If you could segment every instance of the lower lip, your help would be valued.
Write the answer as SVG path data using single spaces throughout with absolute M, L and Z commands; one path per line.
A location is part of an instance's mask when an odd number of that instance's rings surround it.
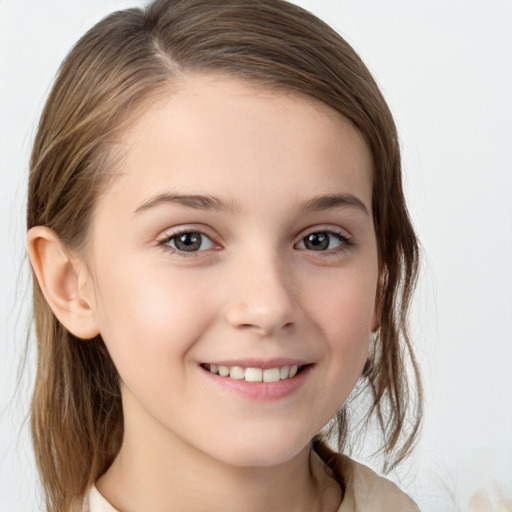
M 243 379 L 232 379 L 228 377 L 223 377 L 212 373 L 201 367 L 200 368 L 206 377 L 222 388 L 235 393 L 245 398 L 257 401 L 276 401 L 289 396 L 298 391 L 305 383 L 312 369 L 313 365 L 308 365 L 292 378 L 284 379 L 277 382 L 270 383 L 262 382 L 248 382 Z

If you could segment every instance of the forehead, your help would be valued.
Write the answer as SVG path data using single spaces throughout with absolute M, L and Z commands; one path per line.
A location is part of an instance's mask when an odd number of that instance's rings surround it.
M 315 99 L 294 93 L 271 90 L 223 76 L 188 74 L 150 102 L 125 133 L 116 153 L 120 156 L 119 175 L 100 202 L 113 197 L 112 193 L 119 192 L 123 203 L 132 203 L 144 195 L 154 194 L 156 189 L 185 187 L 187 192 L 202 192 L 203 188 L 216 195 L 228 194 L 240 204 L 246 196 L 255 197 L 259 193 L 267 197 L 276 191 L 291 198 L 326 193 L 328 188 L 336 187 L 358 193 L 370 209 L 371 203 L 371 158 L 363 138 L 350 122 L 333 109 Z

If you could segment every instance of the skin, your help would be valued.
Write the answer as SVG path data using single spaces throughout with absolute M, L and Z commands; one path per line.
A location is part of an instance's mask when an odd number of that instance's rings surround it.
M 294 95 L 257 89 L 229 78 L 188 74 L 131 126 L 120 148 L 124 154 L 119 175 L 113 179 L 107 191 L 98 198 L 87 248 L 87 266 L 77 263 L 77 294 L 68 294 L 90 308 L 89 325 L 101 333 L 121 377 L 125 432 L 122 449 L 111 468 L 97 482 L 98 489 L 119 511 L 207 511 L 222 503 L 222 511 L 266 511 L 337 510 L 341 497 L 337 484 L 324 472 L 315 477 L 309 469 L 311 438 L 325 425 L 344 402 L 361 373 L 366 358 L 370 333 L 379 325 L 375 304 L 378 279 L 377 247 L 371 213 L 372 167 L 368 150 L 358 131 L 344 118 L 319 102 Z M 278 400 L 255 400 L 214 384 L 201 363 L 253 358 L 264 361 L 285 357 L 311 364 L 300 388 Z M 219 197 L 227 207 L 219 210 L 157 200 L 166 194 L 196 194 Z M 183 253 L 176 249 L 176 231 L 204 232 L 201 250 Z M 335 194 L 353 197 L 352 202 L 306 211 L 300 206 L 316 197 Z M 313 233 L 341 232 L 341 238 L 327 233 L 329 245 L 326 250 L 312 250 L 303 239 Z

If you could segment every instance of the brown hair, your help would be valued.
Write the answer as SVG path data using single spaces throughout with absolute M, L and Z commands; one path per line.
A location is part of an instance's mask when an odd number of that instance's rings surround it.
M 383 434 L 382 451 L 385 461 L 391 466 L 408 455 L 418 432 L 421 415 L 421 390 L 417 366 L 407 332 L 407 312 L 418 269 L 418 244 L 409 219 L 402 190 L 399 144 L 393 118 L 374 80 L 356 53 L 335 31 L 307 11 L 281 0 L 158 0 L 148 6 L 116 12 L 99 22 L 78 41 L 63 63 L 41 117 L 31 157 L 27 226 L 45 225 L 54 230 L 67 246 L 78 251 L 85 241 L 96 197 L 110 175 L 111 142 L 117 140 L 138 107 L 170 84 L 178 72 L 189 71 L 223 73 L 270 89 L 296 92 L 322 101 L 350 120 L 365 138 L 373 159 L 373 212 L 380 264 L 380 303 L 383 315 L 359 387 L 370 392 L 367 419 L 376 418 Z M 38 347 L 37 373 L 31 411 L 33 444 L 49 511 L 77 509 L 86 490 L 110 466 L 122 443 L 123 421 L 117 372 L 100 337 L 87 343 L 74 337 L 55 318 L 34 278 L 34 313 Z M 346 407 L 338 413 L 335 424 L 340 450 L 348 450 L 352 434 Z M 409 361 L 415 385 L 409 388 L 405 362 Z M 325 451 L 324 441 L 318 437 L 314 441 L 319 451 Z M 408 421 L 411 402 L 414 408 Z

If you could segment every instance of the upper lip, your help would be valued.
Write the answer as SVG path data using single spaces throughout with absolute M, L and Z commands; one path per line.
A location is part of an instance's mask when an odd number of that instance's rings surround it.
M 256 358 L 234 359 L 226 360 L 214 360 L 201 363 L 211 365 L 213 364 L 221 366 L 233 367 L 236 366 L 244 368 L 255 368 L 268 369 L 287 366 L 302 366 L 312 363 L 301 359 L 284 357 L 282 358 L 274 358 L 270 359 Z

